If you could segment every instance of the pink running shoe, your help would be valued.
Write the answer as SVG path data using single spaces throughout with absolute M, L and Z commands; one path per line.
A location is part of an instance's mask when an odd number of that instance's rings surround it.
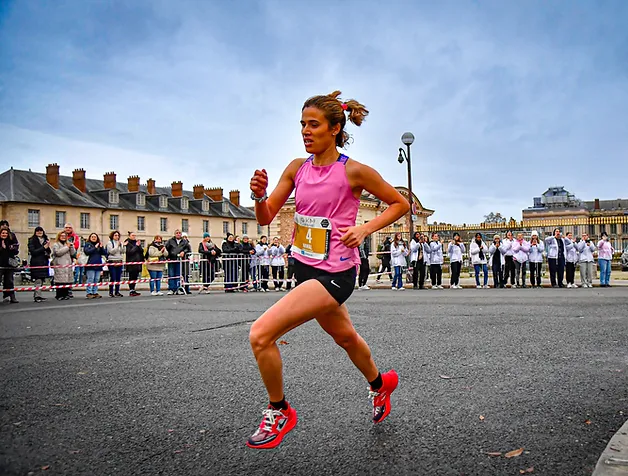
M 389 414 L 391 410 L 391 405 L 390 398 L 393 391 L 397 388 L 399 379 L 397 372 L 394 369 L 382 374 L 383 385 L 379 390 L 373 391 L 369 386 L 369 398 L 371 398 L 373 402 L 373 415 L 372 419 L 374 423 L 378 423 L 384 420 Z
M 284 436 L 296 426 L 298 420 L 296 410 L 290 406 L 284 410 L 276 410 L 269 405 L 267 409 L 263 411 L 263 418 L 256 432 L 250 437 L 246 443 L 248 447 L 256 449 L 271 449 L 279 446 Z

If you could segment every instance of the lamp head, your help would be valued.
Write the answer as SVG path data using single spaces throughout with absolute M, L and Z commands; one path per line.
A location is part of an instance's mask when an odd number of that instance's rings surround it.
M 399 148 L 398 162 L 401 164 L 404 162 L 403 149 L 401 148 Z
M 402 142 L 406 145 L 411 145 L 414 141 L 415 137 L 414 136 L 411 132 L 407 132 L 403 134 L 401 138 Z

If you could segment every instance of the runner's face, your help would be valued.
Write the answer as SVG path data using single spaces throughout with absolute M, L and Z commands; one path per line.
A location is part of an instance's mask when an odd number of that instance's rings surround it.
M 322 111 L 313 107 L 307 107 L 302 111 L 301 126 L 301 130 L 305 148 L 308 153 L 315 154 L 321 153 L 327 150 L 331 147 L 335 145 L 336 136 L 339 132 L 340 128 L 339 124 L 331 128 Z

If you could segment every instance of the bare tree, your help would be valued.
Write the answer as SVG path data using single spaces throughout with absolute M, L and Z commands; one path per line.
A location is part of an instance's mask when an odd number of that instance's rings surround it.
M 484 216 L 484 223 L 494 224 L 501 223 L 506 223 L 506 218 L 501 215 L 501 213 L 490 212 L 488 215 Z

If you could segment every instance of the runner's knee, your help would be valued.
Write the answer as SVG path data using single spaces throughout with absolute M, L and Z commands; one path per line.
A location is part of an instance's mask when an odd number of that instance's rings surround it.
M 344 349 L 351 348 L 355 346 L 359 343 L 360 337 L 354 329 L 349 330 L 351 331 L 337 333 L 333 333 L 332 336 L 334 340 L 338 345 Z
M 256 321 L 251 327 L 249 334 L 249 339 L 252 350 L 255 355 L 260 352 L 272 345 L 275 342 L 269 337 L 268 333 L 264 332 L 263 326 L 259 324 L 259 321 Z

